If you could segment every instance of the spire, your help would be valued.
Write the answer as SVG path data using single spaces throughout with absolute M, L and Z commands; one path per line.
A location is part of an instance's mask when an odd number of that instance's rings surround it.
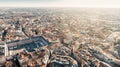
M 5 42 L 5 56 L 8 56 L 9 55 L 8 46 Z

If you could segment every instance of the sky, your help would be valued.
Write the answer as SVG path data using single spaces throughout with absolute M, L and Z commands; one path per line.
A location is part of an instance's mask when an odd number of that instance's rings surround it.
M 0 0 L 0 7 L 100 7 L 107 8 L 105 7 L 110 8 L 120 8 L 120 0 Z

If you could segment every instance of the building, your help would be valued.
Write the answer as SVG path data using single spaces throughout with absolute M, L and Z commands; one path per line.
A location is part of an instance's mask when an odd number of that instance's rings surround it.
M 50 43 L 45 39 L 41 36 L 35 36 L 33 37 L 27 38 L 27 39 L 12 41 L 3 43 L 5 44 L 0 45 L 0 47 L 4 47 L 5 51 L 5 56 L 7 56 L 15 54 L 19 52 L 20 52 L 21 49 L 26 50 L 29 52 L 36 50 L 34 49 L 37 48 L 50 45 Z
M 73 58 L 69 56 L 65 56 L 55 55 L 57 57 L 52 57 L 50 60 L 49 65 L 48 63 L 48 67 L 78 67 L 78 65 L 77 61 L 73 59 Z

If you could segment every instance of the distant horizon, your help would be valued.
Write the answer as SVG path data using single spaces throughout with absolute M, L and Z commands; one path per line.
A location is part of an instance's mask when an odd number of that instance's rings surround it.
M 120 8 L 120 1 L 118 0 L 0 0 L 0 7 L 73 7 L 73 8 L 77 7 L 81 7 L 94 8 Z
M 107 6 L 109 7 L 105 6 L 106 7 L 100 6 L 96 6 L 98 7 L 94 6 L 88 6 L 90 7 L 86 6 L 81 6 L 77 7 L 71 6 L 36 6 L 38 7 L 34 6 L 33 7 L 31 6 L 0 6 L 0 8 L 118 8 L 119 10 L 120 7 L 114 7 L 116 6 L 111 7 Z
M 0 8 L 109 8 L 107 9 L 111 8 L 109 9 L 115 8 L 116 9 L 120 9 L 120 7 L 89 7 L 85 6 L 75 7 L 58 7 L 56 6 L 57 7 L 53 6 L 52 7 L 46 6 L 41 6 L 35 7 L 27 6 L 21 7 L 23 6 L 16 6 L 18 7 L 14 6 L 16 7 L 12 6 L 9 7 L 5 6 L 0 6 Z

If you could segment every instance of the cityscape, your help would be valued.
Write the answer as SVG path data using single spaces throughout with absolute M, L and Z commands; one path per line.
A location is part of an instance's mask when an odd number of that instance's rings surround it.
M 0 67 L 120 67 L 120 0 L 0 0 Z
M 120 18 L 120 9 L 116 8 L 71 8 L 73 9 L 67 8 L 1 8 L 0 11 L 0 67 L 120 67 L 120 22 L 119 24 Z

